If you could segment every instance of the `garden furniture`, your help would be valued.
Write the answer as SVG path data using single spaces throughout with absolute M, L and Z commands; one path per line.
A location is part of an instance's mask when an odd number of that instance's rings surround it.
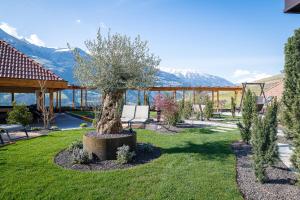
M 6 134 L 9 140 L 10 143 L 11 140 L 11 136 L 10 138 L 9 132 L 24 131 L 26 135 L 27 139 L 29 137 L 27 132 L 24 126 L 17 124 L 9 124 L 5 125 L 0 125 L 0 140 L 3 145 L 4 143 L 4 141 L 2 137 L 3 134 Z

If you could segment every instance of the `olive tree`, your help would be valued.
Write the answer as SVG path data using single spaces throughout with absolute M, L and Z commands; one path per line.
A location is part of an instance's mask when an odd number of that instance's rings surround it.
M 103 97 L 101 116 L 97 124 L 96 129 L 98 134 L 117 134 L 122 132 L 122 126 L 118 109 L 118 105 L 125 91 L 129 88 L 133 88 L 137 89 L 149 86 L 153 86 L 156 80 L 157 67 L 161 60 L 149 51 L 148 42 L 141 40 L 140 36 L 138 36 L 133 39 L 125 35 L 117 34 L 119 33 L 111 34 L 110 31 L 105 36 L 99 29 L 97 35 L 96 39 L 85 41 L 85 45 L 89 53 L 89 56 L 82 56 L 78 50 L 74 50 L 76 64 L 74 70 L 74 75 L 82 86 L 96 88 L 102 93 Z

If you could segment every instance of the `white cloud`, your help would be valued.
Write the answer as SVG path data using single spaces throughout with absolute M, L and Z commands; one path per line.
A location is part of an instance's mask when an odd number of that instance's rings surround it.
M 0 29 L 1 29 L 10 35 L 19 39 L 22 39 L 23 37 L 24 36 L 20 36 L 17 32 L 17 29 L 4 22 L 1 22 L 0 25 Z
M 78 23 L 81 23 L 81 21 L 82 20 L 78 19 L 77 18 L 76 23 L 80 24 Z
M 25 40 L 35 45 L 41 46 L 45 46 L 45 43 L 36 35 L 38 34 L 32 34 L 28 37 L 21 35 L 18 33 L 16 28 L 11 26 L 8 23 L 2 22 L 0 24 L 0 29 L 1 29 L 10 35 L 14 37 L 20 39 L 24 39 L 25 37 Z
M 35 45 L 40 46 L 45 46 L 45 43 L 35 34 L 31 34 L 30 36 L 25 38 L 26 40 L 27 41 Z
M 265 78 L 270 77 L 271 75 L 266 73 L 254 71 L 252 71 L 241 69 L 236 69 L 233 74 L 233 76 L 234 82 L 239 83 L 247 82 L 251 82 Z

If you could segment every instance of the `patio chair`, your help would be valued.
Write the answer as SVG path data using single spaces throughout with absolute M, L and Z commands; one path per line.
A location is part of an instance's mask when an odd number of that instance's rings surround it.
M 193 111 L 194 113 L 198 113 L 201 112 L 201 109 L 199 104 L 193 104 L 192 108 L 193 106 Z
M 124 105 L 123 108 L 122 112 L 121 121 L 123 123 L 128 123 L 129 126 L 129 122 L 134 119 L 135 115 L 136 107 L 135 105 Z
M 130 128 L 132 123 L 140 123 L 144 124 L 145 127 L 146 125 L 146 123 L 149 119 L 149 106 L 137 106 L 136 109 L 134 119 L 133 119 L 129 122 L 130 124 Z
M 4 143 L 4 141 L 2 137 L 3 134 L 6 134 L 8 138 L 9 142 L 11 142 L 11 138 L 9 134 L 9 132 L 24 131 L 26 135 L 27 139 L 29 137 L 27 132 L 24 126 L 17 124 L 10 124 L 6 125 L 0 125 L 0 140 L 3 145 Z

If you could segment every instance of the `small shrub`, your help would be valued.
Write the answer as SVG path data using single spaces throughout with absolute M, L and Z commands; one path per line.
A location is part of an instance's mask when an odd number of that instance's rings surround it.
M 69 145 L 68 150 L 71 151 L 72 151 L 77 148 L 79 149 L 83 149 L 83 145 L 82 141 L 78 140 L 77 140 L 73 142 Z
M 155 105 L 158 111 L 161 111 L 162 114 L 166 123 L 169 125 L 175 126 L 180 120 L 180 114 L 177 102 L 172 98 L 167 96 L 164 96 L 160 94 L 158 94 L 155 98 Z
M 135 156 L 135 152 L 130 152 L 130 147 L 126 145 L 124 145 L 120 147 L 117 150 L 117 162 L 121 164 L 125 164 L 131 162 L 134 156 Z
M 193 110 L 193 108 L 191 102 L 187 101 L 186 103 L 185 101 L 182 112 L 182 117 L 185 119 L 189 119 L 191 117 Z
M 154 150 L 153 146 L 149 143 L 141 143 L 143 144 L 139 144 L 140 150 L 143 152 L 150 153 L 154 151 Z
M 78 148 L 74 148 L 72 152 L 73 163 L 76 164 L 87 164 L 91 162 L 90 156 L 89 156 L 88 152 L 87 152 L 82 149 Z
M 253 117 L 257 112 L 256 111 L 256 98 L 254 94 L 252 93 L 250 89 L 249 88 L 245 95 L 245 98 L 243 102 L 242 109 L 242 123 L 239 122 L 237 125 L 240 131 L 242 139 L 244 142 L 249 143 L 249 142 L 251 138 L 251 129 Z
M 208 95 L 205 100 L 205 104 L 204 113 L 205 118 L 208 120 L 213 116 L 213 102 L 209 99 Z
M 14 102 L 13 103 L 13 107 L 11 111 L 8 114 L 7 122 L 10 124 L 20 124 L 24 126 L 25 126 L 29 125 L 32 121 L 33 120 L 32 113 L 28 111 L 30 110 L 24 104 L 18 105 Z
M 41 127 L 31 127 L 31 131 L 37 131 L 41 130 Z
M 197 112 L 196 115 L 196 120 L 200 120 L 201 118 L 201 112 Z
M 59 131 L 60 129 L 56 126 L 52 126 L 51 125 L 50 130 L 56 131 Z
M 85 128 L 89 125 L 86 123 L 81 123 L 80 126 L 81 128 Z

